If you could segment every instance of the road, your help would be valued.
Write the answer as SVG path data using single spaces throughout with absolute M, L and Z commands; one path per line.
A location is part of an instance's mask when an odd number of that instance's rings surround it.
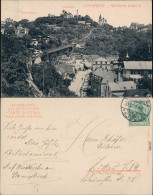
M 78 72 L 75 77 L 76 78 L 72 81 L 70 87 L 69 85 L 69 90 L 74 92 L 74 93 L 80 97 L 81 96 L 80 91 L 81 88 L 83 84 L 85 77 L 90 71 L 88 70 L 84 71 L 78 71 Z
M 92 30 L 90 30 L 89 35 L 88 33 L 85 37 L 78 41 L 78 44 L 81 44 L 85 43 L 86 39 L 92 34 Z

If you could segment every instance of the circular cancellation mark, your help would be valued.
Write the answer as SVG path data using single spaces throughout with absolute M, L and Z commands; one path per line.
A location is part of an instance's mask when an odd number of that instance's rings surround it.
M 151 109 L 151 104 L 149 99 L 147 98 L 123 98 L 122 102 L 121 103 L 121 111 L 124 117 L 128 120 L 132 122 L 141 122 L 145 121 L 148 117 L 150 113 Z

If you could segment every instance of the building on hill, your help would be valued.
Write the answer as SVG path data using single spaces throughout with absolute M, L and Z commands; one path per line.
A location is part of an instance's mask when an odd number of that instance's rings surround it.
M 27 34 L 28 34 L 29 30 L 28 28 L 23 28 L 20 23 L 18 27 L 17 25 L 17 30 L 16 28 L 15 33 L 18 37 L 22 37 Z
M 32 39 L 30 45 L 37 46 L 38 46 L 38 42 L 39 43 L 37 39 Z
M 76 15 L 74 15 L 74 18 L 81 18 L 81 14 L 80 16 L 78 10 L 76 12 Z
M 107 23 L 107 20 L 104 18 L 102 18 L 101 14 L 100 14 L 98 22 L 99 22 L 99 25 L 103 25 Z
M 124 93 L 128 90 L 132 90 L 134 89 L 135 91 L 136 87 L 136 83 L 135 83 L 132 81 L 125 81 L 121 82 L 108 82 L 106 85 L 106 97 L 123 97 Z
M 13 23 L 13 19 L 11 19 L 10 17 L 6 19 L 5 22 L 6 23 Z
M 65 12 L 67 11 L 63 10 L 61 16 L 65 18 L 73 18 L 73 15 L 69 12 Z
M 48 13 L 48 17 L 55 17 L 55 15 L 49 14 Z
M 88 22 L 88 23 L 85 24 L 90 27 L 91 25 L 92 24 Z
M 124 61 L 123 76 L 124 78 L 128 78 L 134 80 L 136 80 L 140 79 L 145 75 L 146 75 L 150 78 L 152 78 L 152 61 Z
M 112 68 L 112 66 L 109 59 L 108 61 L 106 58 L 101 57 L 97 59 L 96 59 L 93 64 L 92 69 L 95 70 L 99 68 L 111 70 Z
M 53 27 L 53 29 L 58 25 L 54 24 L 46 24 L 46 25 L 48 29 L 52 29 Z
M 82 24 L 85 25 L 87 23 L 84 21 L 78 21 L 78 24 Z

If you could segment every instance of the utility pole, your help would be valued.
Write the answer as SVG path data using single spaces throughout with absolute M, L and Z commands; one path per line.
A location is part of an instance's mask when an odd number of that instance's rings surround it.
M 66 87 L 67 85 L 67 72 L 66 74 Z

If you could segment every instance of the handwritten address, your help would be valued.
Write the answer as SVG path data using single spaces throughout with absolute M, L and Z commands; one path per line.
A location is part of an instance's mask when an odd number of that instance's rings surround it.
M 86 166 L 84 171 L 80 173 L 80 177 L 77 181 L 81 183 L 90 182 L 100 183 L 101 186 L 104 182 L 125 181 L 133 182 L 140 177 L 140 173 L 138 170 L 140 166 L 139 163 L 131 159 L 123 164 L 119 161 L 115 163 L 107 161 L 107 157 L 103 157 L 103 151 L 120 151 L 126 144 L 130 142 L 122 133 L 113 132 L 113 125 L 115 121 L 111 119 L 103 120 L 98 115 L 89 120 L 83 121 L 81 117 L 71 120 L 66 122 L 61 129 L 53 123 L 51 123 L 39 125 L 28 122 L 21 122 L 14 120 L 7 120 L 2 130 L 4 140 L 9 143 L 3 148 L 2 157 L 2 171 L 9 176 L 10 185 L 32 185 L 38 192 L 39 186 L 45 183 L 59 182 L 65 180 L 66 175 L 62 173 L 66 171 L 69 175 L 68 168 L 73 158 L 77 159 L 75 153 L 77 153 L 82 157 L 78 159 L 78 163 L 88 158 L 90 162 L 90 157 L 95 156 L 102 157 L 91 167 Z M 126 172 L 124 171 L 126 166 Z

